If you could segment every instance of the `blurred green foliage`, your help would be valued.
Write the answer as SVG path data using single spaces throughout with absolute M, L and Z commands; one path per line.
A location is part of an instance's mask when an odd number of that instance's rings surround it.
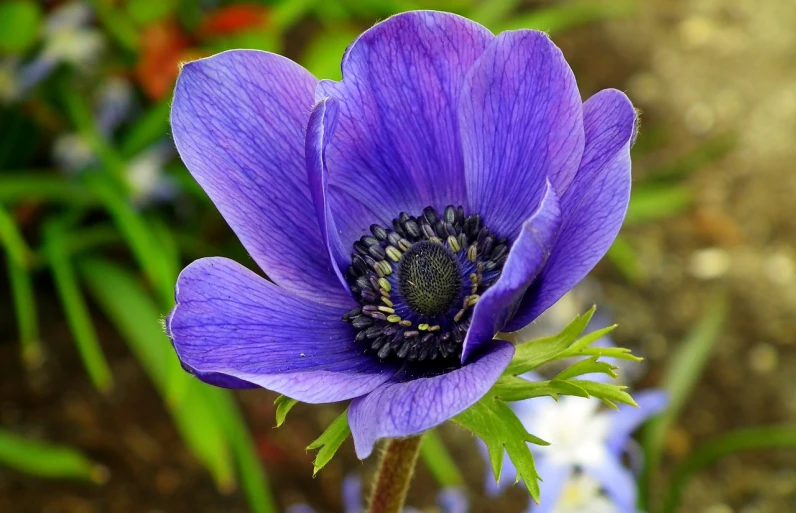
M 205 466 L 221 490 L 240 482 L 254 512 L 277 512 L 252 438 L 231 393 L 203 385 L 183 371 L 160 324 L 173 305 L 173 286 L 181 267 L 194 258 L 218 253 L 245 261 L 244 251 L 173 152 L 154 165 L 151 157 L 171 145 L 168 122 L 171 90 L 181 62 L 231 48 L 244 47 L 289 53 L 320 78 L 340 79 L 340 60 L 347 46 L 362 30 L 393 13 L 420 8 L 452 11 L 479 21 L 494 31 L 529 27 L 557 33 L 578 25 L 630 14 L 636 4 L 629 0 L 579 0 L 543 2 L 536 8 L 518 0 L 292 0 L 265 2 L 162 0 L 75 0 L 59 3 L 13 0 L 0 3 L 0 239 L 8 275 L 8 296 L 13 304 L 22 365 L 30 372 L 39 372 L 48 350 L 47 330 L 40 329 L 38 309 L 60 306 L 89 380 L 101 394 L 110 390 L 114 380 L 91 316 L 95 310 L 109 320 L 155 386 L 187 448 Z M 696 169 L 723 155 L 735 142 L 721 137 L 658 169 L 648 170 L 633 192 L 627 223 L 643 223 L 678 214 L 691 205 L 692 193 L 683 180 Z M 43 477 L 65 477 L 100 482 L 99 467 L 73 449 L 39 443 L 0 430 L 0 463 Z M 713 340 L 720 312 L 712 315 L 686 346 L 701 358 L 687 360 L 688 378 L 671 381 L 676 407 L 649 432 L 648 450 L 660 453 L 660 434 L 687 396 Z M 442 485 L 460 484 L 463 479 L 438 436 L 431 432 L 424 441 L 421 455 Z M 326 464 L 348 434 L 345 413 L 309 448 L 318 449 L 315 471 Z M 628 240 L 619 238 L 609 256 L 631 283 L 643 280 L 644 270 Z M 276 405 L 280 425 L 294 402 L 281 398 Z M 640 140 L 635 153 L 647 151 L 657 143 Z M 61 7 L 72 9 L 72 16 L 57 18 Z

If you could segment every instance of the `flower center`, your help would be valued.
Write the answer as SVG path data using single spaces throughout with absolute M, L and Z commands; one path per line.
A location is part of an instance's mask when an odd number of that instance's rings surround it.
M 498 236 L 483 225 L 478 214 L 464 216 L 464 208 L 448 205 L 440 216 L 433 207 L 426 207 L 419 216 L 411 216 L 404 212 L 392 221 L 392 228 L 386 228 L 375 224 L 370 227 L 371 235 L 364 236 L 353 244 L 352 262 L 346 276 L 354 295 L 362 305 L 343 316 L 343 321 L 351 323 L 357 331 L 356 340 L 381 359 L 396 358 L 411 360 L 460 359 L 462 345 L 471 321 L 472 310 L 481 296 L 499 277 L 508 255 L 507 240 Z
M 399 291 L 411 308 L 421 315 L 432 316 L 440 315 L 450 309 L 459 297 L 461 289 L 461 270 L 458 261 L 453 253 L 443 245 L 428 241 L 422 241 L 413 245 L 404 253 L 398 265 Z

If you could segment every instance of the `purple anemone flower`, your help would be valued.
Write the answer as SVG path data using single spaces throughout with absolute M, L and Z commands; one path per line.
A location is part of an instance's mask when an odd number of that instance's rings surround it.
M 523 328 L 583 278 L 603 256 L 617 234 L 625 214 L 630 190 L 630 148 L 635 134 L 636 112 L 627 97 L 618 90 L 603 90 L 583 103 L 570 67 L 546 34 L 528 29 L 494 35 L 483 26 L 456 15 L 422 10 L 393 16 L 359 35 L 343 56 L 341 82 L 318 80 L 297 64 L 281 56 L 261 51 L 230 51 L 186 64 L 178 78 L 172 110 L 173 135 L 180 155 L 270 281 L 223 257 L 199 259 L 181 273 L 176 288 L 176 305 L 166 325 L 183 367 L 210 384 L 234 388 L 262 387 L 310 404 L 351 400 L 348 417 L 358 457 L 368 457 L 378 439 L 415 435 L 446 421 L 478 401 L 501 375 L 515 352 L 512 344 L 492 338 L 494 334 Z

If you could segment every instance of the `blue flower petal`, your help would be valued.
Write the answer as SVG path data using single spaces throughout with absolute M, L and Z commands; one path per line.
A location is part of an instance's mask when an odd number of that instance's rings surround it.
M 340 115 L 326 151 L 326 162 L 329 168 L 329 192 L 332 213 L 345 244 L 350 244 L 366 232 L 370 223 L 389 224 L 402 210 L 416 215 L 429 205 L 441 210 L 448 204 L 466 204 L 462 154 L 457 116 L 459 95 L 466 73 L 494 37 L 485 27 L 457 15 L 430 11 L 415 11 L 396 15 L 376 25 L 359 36 L 346 53 L 342 64 L 343 80 L 339 82 L 321 81 L 315 98 L 335 97 L 340 100 Z
M 254 384 L 304 402 L 315 403 L 335 402 L 366 394 L 391 378 L 395 373 L 395 368 L 363 354 L 354 337 L 353 328 L 341 321 L 341 315 L 354 305 L 352 299 L 346 307 L 321 305 L 288 293 L 231 260 L 220 258 L 203 258 L 185 268 L 178 279 L 176 295 L 177 305 L 170 316 L 167 328 L 180 361 L 201 379 L 223 386 L 222 376 L 229 377 L 230 383 L 243 382 Z
M 543 32 L 522 30 L 502 33 L 493 42 L 469 72 L 459 102 L 466 184 L 469 203 L 472 212 L 480 214 L 487 226 L 512 240 L 518 236 L 523 222 L 530 217 L 539 204 L 546 177 L 550 180 L 559 196 L 563 195 L 576 174 L 584 148 L 582 104 L 573 73 L 560 51 Z
M 325 253 L 308 186 L 304 154 L 304 132 L 313 102 L 314 91 L 317 81 L 310 73 L 286 58 L 265 52 L 239 50 L 230 51 L 186 64 L 183 68 L 176 87 L 171 119 L 175 143 L 188 169 L 213 201 L 254 259 L 272 281 L 298 296 L 329 305 L 339 304 L 348 294 L 340 284 Z
M 605 90 L 598 93 L 584 103 L 584 122 L 586 133 L 586 147 L 579 171 L 566 193 L 560 198 L 564 218 L 558 240 L 547 264 L 524 298 L 515 316 L 506 327 L 506 331 L 517 330 L 527 325 L 553 304 L 585 277 L 605 254 L 617 235 L 625 216 L 630 195 L 631 175 L 630 147 L 635 134 L 636 113 L 630 101 L 621 91 Z
M 362 460 L 370 455 L 377 440 L 384 438 L 399 438 L 418 434 L 442 423 L 460 413 L 482 398 L 503 372 L 514 355 L 514 345 L 497 340 L 490 352 L 471 358 L 470 362 L 462 367 L 437 376 L 415 378 L 410 370 L 405 371 L 365 396 L 354 399 L 349 409 L 348 418 L 354 441 L 357 456 Z
M 540 492 L 538 505 L 530 498 L 527 513 L 551 513 L 556 511 L 556 507 L 567 480 L 571 478 L 572 474 L 572 470 L 570 466 L 557 464 L 549 458 L 541 458 L 537 457 L 536 462 L 537 472 L 541 479 L 539 483 Z
M 634 513 L 637 500 L 637 485 L 634 477 L 631 471 L 622 465 L 618 458 L 611 455 L 608 457 L 604 458 L 598 463 L 585 466 L 583 470 L 595 480 L 599 482 L 607 495 L 616 506 L 619 512 L 626 513 Z
M 543 268 L 555 244 L 561 223 L 561 212 L 558 197 L 552 185 L 547 181 L 541 202 L 535 212 L 523 224 L 518 238 L 511 248 L 508 258 L 498 281 L 485 292 L 476 304 L 469 329 L 464 342 L 462 357 L 462 363 L 473 353 L 485 345 L 491 343 L 494 335 L 501 330 L 514 311 L 528 288 Z
M 653 389 L 633 393 L 633 397 L 639 407 L 637 408 L 626 405 L 619 405 L 619 411 L 611 413 L 611 421 L 610 434 L 606 444 L 613 453 L 619 455 L 624 451 L 633 432 L 642 424 L 649 419 L 665 410 L 668 404 L 669 396 L 667 392 Z

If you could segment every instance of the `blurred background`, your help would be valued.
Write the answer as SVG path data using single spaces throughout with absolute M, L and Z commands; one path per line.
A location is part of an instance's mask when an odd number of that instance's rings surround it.
M 173 304 L 172 289 L 179 270 L 195 257 L 222 255 L 255 265 L 177 157 L 169 136 L 168 113 L 178 63 L 231 48 L 257 48 L 286 54 L 322 78 L 340 79 L 339 62 L 345 48 L 361 30 L 394 13 L 423 7 L 460 13 L 498 31 L 520 28 L 547 30 L 572 64 L 584 98 L 605 87 L 622 88 L 642 111 L 642 129 L 634 150 L 634 189 L 627 222 L 617 242 L 586 285 L 533 329 L 549 334 L 594 303 L 619 326 L 613 340 L 646 358 L 630 371 L 636 388 L 663 387 L 671 393 L 670 408 L 637 436 L 647 461 L 639 482 L 645 510 L 720 513 L 796 512 L 796 216 L 793 209 L 796 186 L 796 8 L 791 0 L 561 0 L 295 0 L 276 2 L 205 0 L 0 1 L 0 415 L 0 512 L 280 512 L 293 503 L 310 503 L 318 512 L 341 511 L 341 482 L 347 474 L 369 475 L 373 463 L 355 460 L 350 440 L 314 479 L 310 444 L 343 408 L 296 406 L 281 429 L 275 429 L 275 394 L 261 390 L 234 393 L 202 385 L 182 371 L 159 324 Z M 425 448 L 409 500 L 424 511 L 437 511 L 433 497 L 442 485 L 466 485 L 474 512 L 523 512 L 528 496 L 520 486 L 495 499 L 483 494 L 485 464 L 470 433 L 445 425 Z

